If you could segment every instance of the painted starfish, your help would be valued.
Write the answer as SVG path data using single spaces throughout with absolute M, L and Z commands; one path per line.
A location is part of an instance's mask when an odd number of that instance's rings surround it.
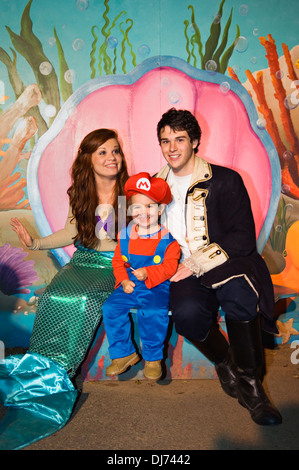
M 278 337 L 282 337 L 282 344 L 287 344 L 290 339 L 291 335 L 299 335 L 299 331 L 298 331 L 294 328 L 293 327 L 294 317 L 290 319 L 285 323 L 278 321 L 277 322 L 276 321 L 279 332 L 276 336 Z

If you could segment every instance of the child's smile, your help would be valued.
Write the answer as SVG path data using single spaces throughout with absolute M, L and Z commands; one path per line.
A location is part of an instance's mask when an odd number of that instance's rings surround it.
M 141 232 L 152 233 L 156 232 L 159 228 L 159 217 L 161 213 L 160 207 L 157 203 L 147 196 L 143 194 L 134 194 L 131 199 L 132 204 L 130 210 L 130 214 L 135 222 L 139 227 L 139 233 L 142 234 Z

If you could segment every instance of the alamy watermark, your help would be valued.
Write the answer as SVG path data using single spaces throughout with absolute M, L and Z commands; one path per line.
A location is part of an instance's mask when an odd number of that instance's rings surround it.
M 299 364 L 299 340 L 294 340 L 290 345 L 291 348 L 295 350 L 291 353 L 291 358 L 290 356 L 291 362 L 292 364 L 297 365 Z
M 127 208 L 126 197 L 124 196 L 118 196 L 117 223 L 116 222 L 116 217 L 114 207 L 110 204 L 101 204 L 97 206 L 95 213 L 97 220 L 95 230 L 96 238 L 101 239 L 106 238 L 105 231 L 111 239 L 115 239 L 118 233 L 127 226 L 127 219 L 132 217 L 132 207 L 130 204 Z M 158 212 L 161 212 L 160 222 L 162 225 L 166 225 L 165 204 L 154 203 L 149 206 L 156 207 Z M 140 211 L 144 210 L 144 211 L 148 210 L 148 206 L 145 206 L 139 203 Z M 122 232 L 122 238 L 126 237 L 129 230 Z M 134 220 L 130 220 L 128 224 L 128 228 L 135 223 Z
M 0 361 L 4 359 L 5 355 L 5 346 L 3 341 L 0 341 Z

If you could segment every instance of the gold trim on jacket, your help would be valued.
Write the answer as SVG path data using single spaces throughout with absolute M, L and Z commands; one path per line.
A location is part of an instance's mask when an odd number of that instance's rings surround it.
M 187 236 L 186 240 L 192 256 L 183 262 L 185 264 L 198 276 L 199 276 L 219 265 L 223 264 L 228 258 L 227 254 L 218 244 L 214 243 L 210 244 L 208 229 L 206 201 L 208 194 L 208 190 L 204 188 L 199 188 L 200 183 L 208 180 L 212 178 L 212 168 L 210 164 L 202 158 L 195 156 L 195 162 L 190 185 L 187 195 L 186 226 Z M 156 176 L 166 180 L 169 174 L 171 167 L 167 165 L 160 170 Z

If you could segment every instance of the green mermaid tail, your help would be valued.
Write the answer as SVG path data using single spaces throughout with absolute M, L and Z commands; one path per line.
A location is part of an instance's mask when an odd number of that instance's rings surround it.
M 77 396 L 77 392 L 64 369 L 49 359 L 35 354 L 26 354 L 22 356 L 13 356 L 0 362 L 0 400 L 6 408 L 6 413 L 0 424 L 0 450 L 18 450 L 54 433 L 63 427 L 69 421 Z
M 4 403 L 6 414 L 0 424 L 0 450 L 19 449 L 52 434 L 63 427 L 70 418 L 77 396 L 77 392 L 70 379 L 74 376 L 85 356 L 102 317 L 102 305 L 114 289 L 115 281 L 112 268 L 112 253 L 102 253 L 78 247 L 70 262 L 59 271 L 40 298 L 28 353 L 23 356 L 12 356 L 0 362 L 0 403 Z
M 67 372 L 69 377 L 73 377 L 84 357 L 102 317 L 101 307 L 114 289 L 115 282 L 111 262 L 111 255 L 79 248 L 74 254 L 70 262 L 58 272 L 39 300 L 38 307 L 31 337 L 29 352 L 34 352 L 52 359 L 62 366 Z

